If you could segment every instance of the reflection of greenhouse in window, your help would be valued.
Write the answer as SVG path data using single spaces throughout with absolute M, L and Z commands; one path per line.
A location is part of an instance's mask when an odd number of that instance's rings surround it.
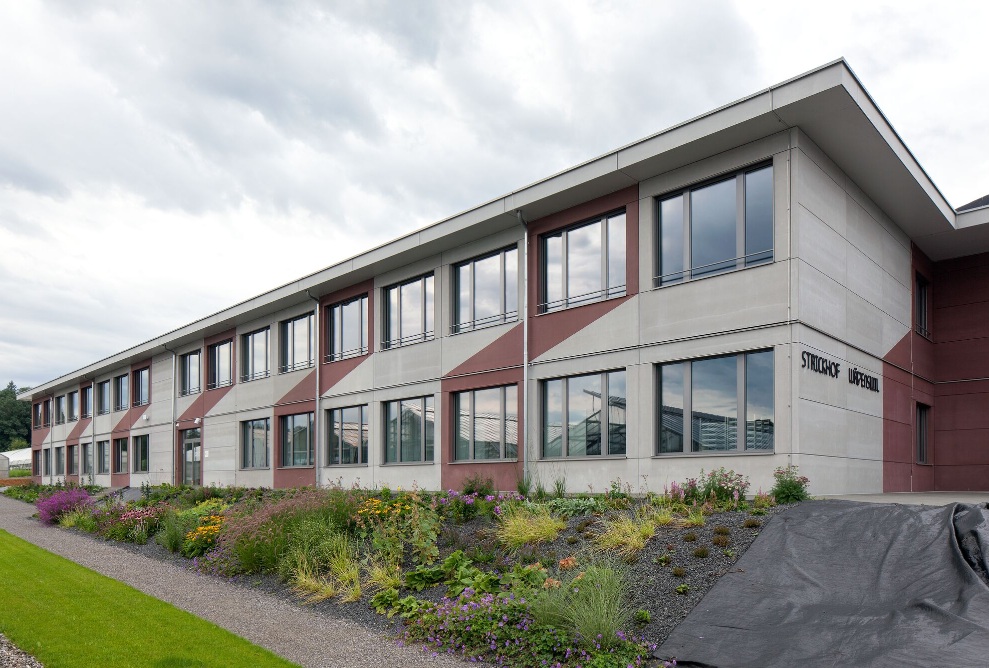
M 434 415 L 433 396 L 416 398 L 384 403 L 385 421 L 385 463 L 424 461 L 433 461 L 434 433 Z
M 625 371 L 543 381 L 543 457 L 568 457 L 595 456 L 604 454 L 623 455 L 626 450 L 626 410 Z M 607 401 L 607 410 L 602 409 Z

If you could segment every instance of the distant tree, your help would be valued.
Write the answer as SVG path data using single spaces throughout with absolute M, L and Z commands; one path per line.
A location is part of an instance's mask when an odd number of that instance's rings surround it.
M 26 402 L 18 401 L 16 397 L 18 389 L 12 380 L 6 388 L 0 391 L 0 452 L 26 447 L 30 443 L 31 419 L 31 405 Z

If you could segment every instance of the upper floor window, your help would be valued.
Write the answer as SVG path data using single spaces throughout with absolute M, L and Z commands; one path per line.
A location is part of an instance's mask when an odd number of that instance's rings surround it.
M 918 273 L 915 282 L 915 328 L 918 333 L 927 338 L 931 338 L 930 323 L 930 290 L 928 281 Z
M 241 358 L 242 362 L 241 381 L 248 381 L 269 377 L 269 328 L 264 328 L 242 336 L 242 351 Z
M 474 259 L 455 266 L 454 271 L 456 300 L 454 304 L 454 322 L 451 330 L 456 333 L 516 320 L 518 316 L 518 250 L 513 247 L 488 256 Z
M 268 418 L 263 418 L 242 422 L 242 437 L 241 468 L 245 469 L 262 468 L 267 468 L 269 464 L 268 458 L 270 434 L 270 422 Z
M 97 410 L 99 415 L 108 414 L 111 409 L 111 396 L 110 381 L 108 380 L 97 383 Z
M 208 347 L 208 381 L 207 390 L 231 385 L 234 381 L 232 372 L 233 366 L 233 341 L 228 340 Z
M 80 391 L 81 403 L 81 416 L 83 419 L 92 417 L 93 413 L 93 407 L 92 400 L 93 390 L 92 386 L 82 387 Z
M 66 403 L 67 421 L 77 421 L 79 418 L 78 391 L 74 391 L 66 394 Z
M 743 170 L 725 179 L 685 190 L 659 201 L 658 268 L 655 286 L 667 285 L 749 266 L 771 262 L 773 258 L 773 172 L 771 164 L 749 170 Z
M 114 411 L 126 410 L 129 406 L 129 376 L 125 374 L 113 378 L 114 390 Z
M 327 464 L 332 465 L 368 464 L 368 454 L 369 433 L 368 424 L 368 405 L 350 407 L 335 409 L 328 412 L 329 422 L 329 430 Z
M 55 397 L 55 424 L 63 424 L 66 420 L 66 397 L 64 395 Z
M 543 313 L 567 308 L 624 295 L 626 290 L 626 213 L 621 211 L 541 237 L 541 271 L 539 312 Z
M 326 361 L 332 361 L 368 354 L 368 317 L 367 294 L 362 296 L 330 306 L 327 310 L 327 326 L 328 332 Z
M 201 355 L 199 350 L 184 354 L 180 358 L 180 395 L 183 396 L 200 393 L 201 389 Z
M 44 427 L 48 427 L 51 425 L 52 413 L 52 399 L 48 398 L 42 402 L 42 423 Z
M 432 395 L 418 398 L 383 402 L 385 427 L 385 463 L 414 462 L 432 462 L 434 455 L 434 400 Z
M 42 402 L 38 402 L 33 405 L 33 425 L 34 429 L 41 429 L 43 422 Z
M 138 406 L 147 405 L 150 401 L 150 368 L 144 368 L 134 372 L 133 405 Z
M 517 459 L 518 441 L 518 391 L 515 385 L 506 386 L 456 393 L 453 398 L 455 419 L 454 428 L 455 439 L 454 456 L 456 460 Z
M 665 364 L 658 366 L 660 410 L 658 454 L 694 452 L 747 451 L 771 452 L 774 447 L 774 371 L 773 350 L 767 350 L 741 354 Z M 740 421 L 744 426 L 744 435 L 737 433 Z
M 283 373 L 313 367 L 316 356 L 314 316 L 312 312 L 308 314 L 280 323 L 280 364 L 279 371 Z
M 281 417 L 281 467 L 306 466 L 313 466 L 314 413 L 295 414 Z
M 384 316 L 385 328 L 383 340 L 385 349 L 424 341 L 434 338 L 434 278 L 431 274 L 413 279 L 384 289 Z
M 626 451 L 626 372 L 622 370 L 610 372 L 542 381 L 542 415 L 543 419 L 542 440 L 543 457 L 576 457 L 610 455 L 624 455 Z

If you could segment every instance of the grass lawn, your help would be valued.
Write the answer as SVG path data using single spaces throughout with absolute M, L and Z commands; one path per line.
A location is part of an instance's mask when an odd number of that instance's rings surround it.
M 0 631 L 20 648 L 34 655 L 48 668 L 125 665 L 161 668 L 240 667 L 287 667 L 295 665 L 215 625 L 130 587 L 43 550 L 0 529 Z

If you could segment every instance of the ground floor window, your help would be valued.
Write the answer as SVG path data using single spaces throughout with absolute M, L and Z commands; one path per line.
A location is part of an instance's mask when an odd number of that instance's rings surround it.
M 133 464 L 135 473 L 145 473 L 149 471 L 149 435 L 133 436 Z
M 46 448 L 43 452 L 43 475 L 47 476 L 51 475 L 51 450 Z
M 281 417 L 281 467 L 306 466 L 313 466 L 313 431 L 314 413 L 307 413 L 285 416 Z
M 929 450 L 928 445 L 929 426 L 930 406 L 921 403 L 917 403 L 916 408 L 916 460 L 918 464 L 929 464 Z
M 268 453 L 270 434 L 270 422 L 268 418 L 264 418 L 242 422 L 242 437 L 241 468 L 245 469 L 260 468 L 265 468 L 269 467 Z
M 608 372 L 541 381 L 542 417 L 542 454 L 544 458 L 626 455 L 626 371 L 620 370 Z
M 416 462 L 432 462 L 434 457 L 434 400 L 432 396 L 421 397 L 383 403 L 385 426 L 385 463 Z
M 41 450 L 37 450 L 32 452 L 32 475 L 37 476 L 41 475 Z
M 110 445 L 109 441 L 100 441 L 97 443 L 98 467 L 97 473 L 102 474 L 110 474 Z
M 772 349 L 734 355 L 716 357 L 659 365 L 657 370 L 659 403 L 659 432 L 657 454 L 692 452 L 747 451 L 772 451 L 774 447 L 774 366 Z M 744 434 L 739 434 L 738 423 L 744 424 Z
M 128 443 L 126 438 L 121 438 L 113 440 L 113 473 L 120 474 L 128 472 Z
M 518 391 L 516 385 L 505 386 L 462 392 L 453 395 L 455 444 L 454 449 L 454 459 L 459 460 L 517 459 L 518 439 Z
M 65 472 L 64 447 L 54 447 L 55 467 L 55 476 L 64 475 Z
M 67 475 L 78 475 L 78 446 L 67 446 Z
M 91 443 L 85 443 L 81 445 L 82 461 L 82 475 L 93 475 L 93 449 Z
M 327 464 L 332 465 L 368 464 L 369 429 L 368 424 L 368 405 L 362 405 L 336 409 L 328 411 L 328 422 L 329 426 Z

